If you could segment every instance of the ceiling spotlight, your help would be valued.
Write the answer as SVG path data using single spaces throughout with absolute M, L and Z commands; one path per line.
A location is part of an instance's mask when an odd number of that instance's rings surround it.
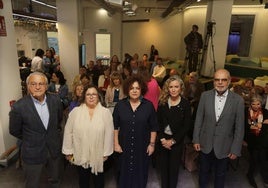
M 150 8 L 145 8 L 145 12 L 148 13 L 150 13 L 151 8 L 150 10 Z
M 197 2 L 201 2 L 201 0 L 197 0 Z

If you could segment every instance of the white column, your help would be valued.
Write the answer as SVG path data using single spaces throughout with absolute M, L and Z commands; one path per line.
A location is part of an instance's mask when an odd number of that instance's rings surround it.
M 71 90 L 71 86 L 73 79 L 79 72 L 79 32 L 78 28 L 79 24 L 78 17 L 78 1 L 76 0 L 57 0 L 56 2 L 58 7 L 57 11 L 58 29 L 59 54 L 60 58 L 61 65 L 61 69 L 64 74 L 65 78 L 67 79 L 67 83 L 69 87 L 70 92 Z
M 212 1 L 208 1 L 207 13 L 206 22 L 207 23 L 210 21 L 215 21 L 216 23 L 217 24 L 213 26 L 213 32 L 212 36 L 213 37 L 208 37 L 206 55 L 203 62 L 201 73 L 201 75 L 206 76 L 212 77 L 214 73 L 214 61 L 215 59 L 215 64 L 216 70 L 224 67 L 227 48 L 229 31 L 231 19 L 232 11 L 233 0 L 214 0 Z M 214 54 L 215 58 L 213 58 L 213 49 L 211 48 L 214 48 Z M 204 35 L 204 42 L 206 42 L 205 39 L 206 35 Z M 212 46 L 211 38 L 212 38 L 213 44 Z
M 10 110 L 9 101 L 14 100 L 18 100 L 21 96 L 21 90 L 18 61 L 15 35 L 14 24 L 12 14 L 12 8 L 10 0 L 3 0 L 3 9 L 0 9 L 0 16 L 4 17 L 6 29 L 7 36 L 0 36 L 0 92 L 1 90 L 0 99 L 0 155 L 10 147 L 15 144 L 16 139 L 9 134 L 9 118 L 8 114 Z

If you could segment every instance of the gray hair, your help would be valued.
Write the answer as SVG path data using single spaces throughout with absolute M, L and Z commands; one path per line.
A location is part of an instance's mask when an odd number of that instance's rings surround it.
M 27 77 L 26 82 L 27 86 L 29 83 L 30 77 L 36 75 L 38 75 L 44 78 L 46 83 L 47 84 L 48 84 L 48 80 L 46 75 L 44 73 L 37 71 L 36 71 L 32 73 Z

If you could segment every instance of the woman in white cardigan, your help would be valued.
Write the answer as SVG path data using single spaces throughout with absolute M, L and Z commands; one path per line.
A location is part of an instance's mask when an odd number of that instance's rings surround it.
M 109 109 L 102 106 L 101 101 L 101 95 L 98 91 L 97 87 L 93 85 L 88 85 L 84 90 L 82 100 L 82 104 L 78 107 L 72 110 L 69 115 L 65 128 L 64 135 L 62 152 L 66 155 L 66 159 L 72 163 L 77 166 L 79 178 L 79 187 L 82 188 L 86 187 L 88 188 L 90 184 L 89 180 L 92 175 L 95 184 L 95 188 L 96 187 L 104 188 L 104 180 L 103 169 L 104 163 L 107 159 L 113 152 L 113 122 L 112 115 Z

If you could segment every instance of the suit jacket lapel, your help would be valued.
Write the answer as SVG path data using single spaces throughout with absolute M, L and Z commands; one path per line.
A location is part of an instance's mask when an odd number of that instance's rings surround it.
M 53 105 L 51 100 L 50 99 L 50 98 L 47 94 L 46 96 L 46 101 L 49 113 L 49 117 L 47 130 L 48 128 L 49 130 L 50 125 L 49 127 L 50 123 L 50 122 L 52 115 L 52 111 L 51 113 L 52 105 Z
M 210 104 L 213 116 L 214 122 L 216 122 L 216 118 L 215 105 L 215 92 L 217 92 L 213 89 L 214 90 L 210 90 L 212 91 L 209 97 L 210 103 L 208 104 Z

